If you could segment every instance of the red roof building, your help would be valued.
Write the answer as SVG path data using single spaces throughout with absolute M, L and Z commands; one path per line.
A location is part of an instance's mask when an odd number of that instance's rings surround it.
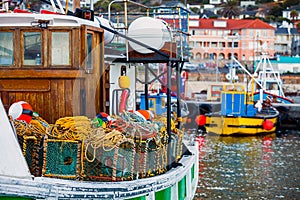
M 192 61 L 200 61 L 206 59 L 218 60 L 220 61 L 230 59 L 232 53 L 240 61 L 246 62 L 256 60 L 262 51 L 267 52 L 273 58 L 275 51 L 274 47 L 275 39 L 275 28 L 272 26 L 258 19 L 253 20 L 247 19 L 239 20 L 241 19 L 190 19 L 189 23 L 189 31 L 191 35 L 189 39 L 189 44 L 192 49 Z

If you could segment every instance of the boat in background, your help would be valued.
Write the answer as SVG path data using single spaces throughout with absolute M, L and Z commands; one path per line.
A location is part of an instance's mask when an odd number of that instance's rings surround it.
M 249 91 L 251 91 L 255 101 L 260 100 L 261 102 L 276 103 L 287 104 L 291 104 L 295 102 L 291 99 L 286 97 L 284 93 L 282 85 L 282 81 L 280 77 L 280 72 L 275 70 L 274 69 L 269 59 L 269 55 L 264 52 L 261 53 L 261 58 L 253 74 L 250 74 L 246 68 L 235 58 L 232 59 L 239 65 L 241 69 L 249 75 L 251 79 L 250 80 L 248 86 Z
M 274 69 L 268 57 L 268 55 L 264 54 L 261 55 L 261 60 L 260 60 L 254 73 L 254 77 L 256 80 L 257 84 L 255 84 L 254 88 L 256 88 L 256 90 L 253 95 L 254 95 L 254 100 L 259 100 L 263 99 L 263 100 L 272 102 L 273 103 L 277 103 L 290 104 L 295 102 L 291 99 L 286 97 L 284 93 L 282 85 L 282 81 L 280 77 L 280 72 L 275 70 Z M 262 92 L 260 92 L 260 89 L 262 89 Z M 260 85 L 258 85 L 259 82 Z
M 226 76 L 227 82 L 206 82 L 202 84 L 202 88 L 205 87 L 206 94 L 199 95 L 197 101 L 188 101 L 188 105 L 191 112 L 189 123 L 185 126 L 190 129 L 196 129 L 200 132 L 203 133 L 211 131 L 220 134 L 255 134 L 267 132 L 267 133 L 276 131 L 278 133 L 283 132 L 287 129 L 299 129 L 299 120 L 295 114 L 295 107 L 294 100 L 285 96 L 282 85 L 284 85 L 280 77 L 280 73 L 273 68 L 267 54 L 263 53 L 255 71 L 252 75 L 236 58 L 232 57 L 234 63 L 240 67 L 230 68 L 229 72 Z M 239 84 L 244 86 L 245 88 L 243 92 L 247 93 L 247 101 L 253 101 L 249 104 L 255 105 L 258 101 L 267 108 L 267 112 L 263 118 L 267 116 L 271 117 L 273 122 L 273 126 L 271 130 L 250 128 L 250 124 L 246 124 L 246 120 L 237 119 L 238 115 L 246 117 L 249 117 L 247 113 L 242 114 L 242 112 L 232 113 L 232 120 L 229 124 L 225 123 L 231 117 L 224 115 L 226 108 L 224 105 L 224 100 L 221 96 L 225 88 L 233 84 Z M 239 82 L 239 78 L 236 73 L 236 70 L 240 70 L 250 77 L 246 80 Z M 256 116 L 252 126 L 262 127 L 262 123 L 257 119 L 260 118 Z M 279 116 L 275 115 L 274 108 L 279 112 Z M 228 105 L 230 110 L 235 106 L 232 102 L 232 105 Z M 209 121 L 205 127 L 205 119 Z M 223 116 L 221 118 L 219 113 L 223 112 Z M 215 118 L 211 117 L 214 115 L 218 117 Z M 290 110 L 292 110 L 294 114 L 291 114 Z M 249 128 L 247 132 L 246 125 Z M 202 117 L 203 121 L 199 121 Z M 223 126 L 225 130 L 221 130 Z M 207 118 L 203 116 L 210 116 Z M 209 120 L 214 119 L 213 122 Z M 239 126 L 241 129 L 237 130 Z
M 200 127 L 204 125 L 206 132 L 213 133 L 220 135 L 254 135 L 266 133 L 271 133 L 276 131 L 276 124 L 278 119 L 279 113 L 276 109 L 270 106 L 264 107 L 259 102 L 254 102 L 246 90 L 245 86 L 241 84 L 233 83 L 234 84 L 223 85 L 221 93 L 221 111 L 215 112 L 199 115 L 196 119 L 197 123 Z
M 255 101 L 259 101 L 268 106 L 273 106 L 279 111 L 279 115 L 278 119 L 276 132 L 279 133 L 284 132 L 287 130 L 295 129 L 299 129 L 299 119 L 297 119 L 297 114 L 295 112 L 294 106 L 297 106 L 292 98 L 286 96 L 283 90 L 283 83 L 280 77 L 280 72 L 277 70 L 275 70 L 270 61 L 269 57 L 270 56 L 263 52 L 261 54 L 261 58 L 255 70 L 254 74 L 250 74 L 235 58 L 233 58 L 235 62 L 237 62 L 242 69 L 251 77 L 251 81 L 249 81 L 248 88 L 251 93 L 251 97 Z M 265 45 L 262 47 L 265 48 Z
M 65 11 L 33 13 L 27 10 L 16 9 L 15 12 L 0 12 L 0 130 L 0 199 L 91 199 L 166 200 L 181 199 L 192 200 L 198 184 L 198 146 L 194 140 L 187 140 L 181 124 L 180 104 L 176 117 L 171 115 L 171 95 L 168 89 L 166 95 L 166 115 L 162 116 L 157 113 L 152 116 L 149 110 L 149 98 L 145 96 L 145 109 L 141 110 L 136 106 L 135 83 L 135 69 L 141 63 L 166 63 L 169 70 L 175 66 L 177 70 L 183 59 L 172 48 L 178 45 L 173 41 L 163 42 L 159 40 L 156 49 L 130 36 L 120 34 L 124 40 L 130 40 L 131 44 L 136 43 L 138 49 L 142 47 L 148 53 L 140 53 L 129 45 L 130 51 L 124 54 L 112 55 L 113 51 L 107 52 L 105 47 L 111 38 L 110 34 L 119 34 L 100 18 L 93 15 L 93 11 L 85 9 L 76 9 L 73 15 L 64 15 Z M 149 17 L 142 22 L 152 21 L 163 26 L 162 21 Z M 139 31 L 135 38 L 145 38 Z M 167 73 L 167 77 L 171 80 L 171 74 Z

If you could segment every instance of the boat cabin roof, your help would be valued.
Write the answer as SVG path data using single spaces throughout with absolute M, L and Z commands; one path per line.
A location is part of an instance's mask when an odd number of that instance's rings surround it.
M 0 15 L 0 27 L 19 26 L 38 26 L 42 23 L 46 23 L 48 25 L 46 26 L 65 27 L 75 27 L 83 25 L 88 25 L 96 27 L 100 27 L 99 23 L 96 18 L 92 21 L 69 15 L 55 14 L 32 13 L 3 13 L 1 14 Z
M 229 84 L 223 85 L 222 91 L 225 92 L 234 92 L 232 91 L 239 92 L 245 92 L 245 86 L 241 84 L 237 84 L 236 83 L 232 84 Z

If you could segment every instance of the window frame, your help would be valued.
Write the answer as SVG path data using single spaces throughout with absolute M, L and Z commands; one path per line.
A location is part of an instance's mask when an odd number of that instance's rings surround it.
M 95 67 L 93 66 L 95 63 L 95 56 L 96 56 L 94 52 L 95 50 L 95 45 L 96 41 L 95 40 L 95 36 L 94 32 L 88 30 L 86 34 L 86 40 L 85 55 L 85 59 L 86 57 L 85 62 L 86 66 L 85 68 L 88 73 L 93 71 Z M 90 34 L 91 36 L 91 52 L 89 52 L 89 48 L 88 44 L 89 46 L 88 37 Z M 91 61 L 91 64 L 89 64 L 89 61 Z M 91 53 L 91 55 L 88 54 Z
M 72 41 L 73 35 L 71 30 L 69 29 L 49 29 L 49 42 L 48 40 L 49 45 L 48 56 L 49 60 L 48 60 L 50 68 L 72 68 L 73 64 L 72 60 L 73 60 L 72 56 L 74 51 Z M 69 64 L 53 64 L 52 61 L 52 52 L 53 48 L 52 43 L 53 37 L 52 33 L 69 33 Z
M 35 29 L 27 29 L 25 28 L 20 30 L 20 46 L 21 68 L 39 68 L 44 67 L 45 63 L 45 47 L 44 34 L 43 32 L 45 31 L 41 30 L 39 31 Z M 40 33 L 41 38 L 40 51 L 41 64 L 38 65 L 34 64 L 25 64 L 25 59 L 24 55 L 25 55 L 24 49 L 25 43 L 24 33 Z M 16 46 L 15 49 L 17 49 Z
M 15 31 L 14 31 L 7 29 L 2 29 L 4 30 L 0 30 L 1 33 L 12 33 L 12 43 L 13 47 L 12 52 L 13 53 L 12 58 L 12 64 L 1 64 L 0 62 L 0 67 L 2 68 L 6 68 L 15 67 L 16 65 L 15 60 L 16 62 L 16 49 L 15 51 L 16 47 L 15 36 Z

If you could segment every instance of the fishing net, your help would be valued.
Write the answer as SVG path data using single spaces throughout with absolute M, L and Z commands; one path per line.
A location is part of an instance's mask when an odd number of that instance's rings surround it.
M 178 162 L 181 156 L 182 150 L 182 142 L 183 132 L 176 128 L 176 124 L 172 119 L 171 124 L 171 135 L 167 134 L 166 127 L 166 117 L 156 116 L 152 121 L 146 121 L 139 116 L 129 112 L 123 112 L 121 116 L 113 116 L 112 120 L 108 121 L 96 120 L 92 120 L 84 116 L 66 117 L 58 119 L 55 124 L 49 124 L 39 117 L 34 119 L 28 124 L 22 121 L 15 120 L 14 122 L 19 140 L 25 157 L 29 165 L 31 172 L 36 176 L 42 176 L 95 181 L 125 181 L 154 176 L 166 172 L 168 163 L 168 156 L 172 156 L 172 162 Z M 96 124 L 101 121 L 102 124 Z
M 14 123 L 15 128 L 17 135 L 18 140 L 24 156 L 27 162 L 30 171 L 32 175 L 37 176 L 41 176 L 42 172 L 43 160 L 43 148 L 44 138 L 46 130 L 46 128 L 48 125 L 43 119 L 37 116 L 34 116 L 29 124 L 27 122 L 20 120 L 22 121 L 15 120 Z
M 80 174 L 81 167 L 80 163 L 81 159 L 81 143 L 77 141 L 50 139 L 45 140 L 44 153 L 45 157 L 44 158 L 43 172 L 43 176 L 71 179 L 79 178 Z

